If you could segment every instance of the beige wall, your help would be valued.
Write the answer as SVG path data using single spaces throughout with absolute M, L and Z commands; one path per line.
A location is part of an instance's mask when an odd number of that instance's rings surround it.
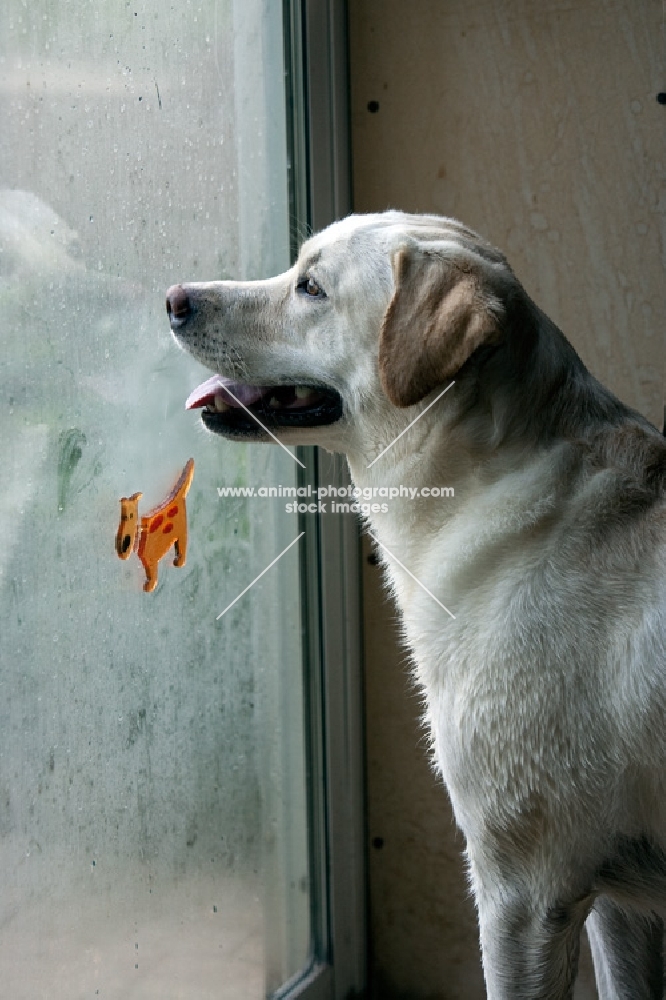
M 563 328 L 595 375 L 661 427 L 664 407 L 666 314 L 664 233 L 666 210 L 666 107 L 657 104 L 656 92 L 666 90 L 666 33 L 661 0 L 555 0 L 546 4 L 532 0 L 350 0 L 355 211 L 371 211 L 391 207 L 456 215 L 503 248 L 528 291 Z M 445 796 L 428 767 L 425 742 L 418 726 L 419 705 L 395 639 L 395 612 L 381 595 L 378 569 L 365 562 L 370 870 L 373 965 L 380 1000 L 476 1000 L 484 995 L 478 961 L 474 912 L 467 896 L 458 840 Z M 592 997 L 592 988 L 581 983 L 579 997 Z

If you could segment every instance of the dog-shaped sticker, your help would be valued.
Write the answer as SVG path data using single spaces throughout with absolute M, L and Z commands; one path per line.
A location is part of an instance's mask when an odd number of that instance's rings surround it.
M 121 514 L 115 545 L 118 556 L 125 561 L 135 550 L 146 572 L 146 579 L 143 588 L 147 593 L 155 589 L 158 579 L 158 562 L 173 546 L 175 550 L 174 566 L 180 567 L 185 564 L 187 547 L 187 520 L 185 499 L 192 481 L 195 461 L 190 457 L 173 490 L 161 504 L 139 518 L 138 506 L 142 493 L 138 492 L 129 497 L 120 498 Z

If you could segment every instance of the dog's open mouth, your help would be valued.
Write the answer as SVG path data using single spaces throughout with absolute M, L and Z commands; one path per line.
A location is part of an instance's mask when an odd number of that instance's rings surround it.
M 237 382 L 216 374 L 197 387 L 186 400 L 186 409 L 203 408 L 202 419 L 208 429 L 226 436 L 263 436 L 262 425 L 272 431 L 281 428 L 303 428 L 323 426 L 336 422 L 342 415 L 342 399 L 336 391 L 322 386 L 292 385 L 253 385 Z

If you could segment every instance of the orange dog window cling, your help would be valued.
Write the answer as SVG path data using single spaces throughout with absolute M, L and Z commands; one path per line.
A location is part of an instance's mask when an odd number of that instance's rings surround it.
M 127 560 L 135 549 L 146 572 L 146 579 L 143 589 L 148 593 L 157 586 L 159 560 L 174 546 L 175 550 L 174 566 L 183 566 L 186 560 L 187 540 L 187 523 L 185 499 L 192 481 L 195 461 L 190 457 L 172 492 L 161 504 L 139 518 L 138 506 L 142 493 L 138 492 L 128 498 L 124 497 L 120 500 L 121 516 L 116 538 L 116 552 L 121 559 Z

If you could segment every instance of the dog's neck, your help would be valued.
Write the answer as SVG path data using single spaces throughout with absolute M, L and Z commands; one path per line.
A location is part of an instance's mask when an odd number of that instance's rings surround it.
M 430 561 L 432 551 L 444 554 L 437 575 L 451 592 L 473 586 L 479 570 L 502 532 L 506 535 L 507 523 L 522 524 L 526 532 L 540 522 L 560 496 L 563 463 L 585 463 L 593 430 L 608 434 L 625 423 L 650 428 L 593 379 L 556 327 L 551 337 L 534 347 L 537 354 L 524 369 L 534 374 L 523 378 L 516 352 L 498 352 L 481 359 L 421 418 L 409 426 L 419 410 L 399 411 L 386 405 L 384 419 L 373 413 L 369 426 L 384 429 L 382 441 L 369 441 L 361 431 L 347 453 L 353 483 L 365 493 L 358 502 L 366 505 L 362 513 L 378 543 L 399 601 L 416 586 L 411 576 Z M 548 365 L 538 363 L 540 351 L 549 352 Z M 423 496 L 423 490 L 440 490 L 439 495 Z M 651 428 L 660 449 L 664 440 Z M 400 486 L 409 494 L 399 495 Z
M 387 569 L 399 604 L 416 585 L 409 573 L 418 573 L 424 558 L 437 539 L 446 536 L 464 506 L 478 491 L 478 456 L 471 453 L 462 428 L 454 428 L 455 404 L 445 411 L 443 399 L 435 405 L 440 411 L 435 422 L 417 421 L 382 454 L 381 449 L 362 447 L 347 454 L 353 483 L 361 493 L 356 499 L 371 534 L 378 544 L 378 553 Z

